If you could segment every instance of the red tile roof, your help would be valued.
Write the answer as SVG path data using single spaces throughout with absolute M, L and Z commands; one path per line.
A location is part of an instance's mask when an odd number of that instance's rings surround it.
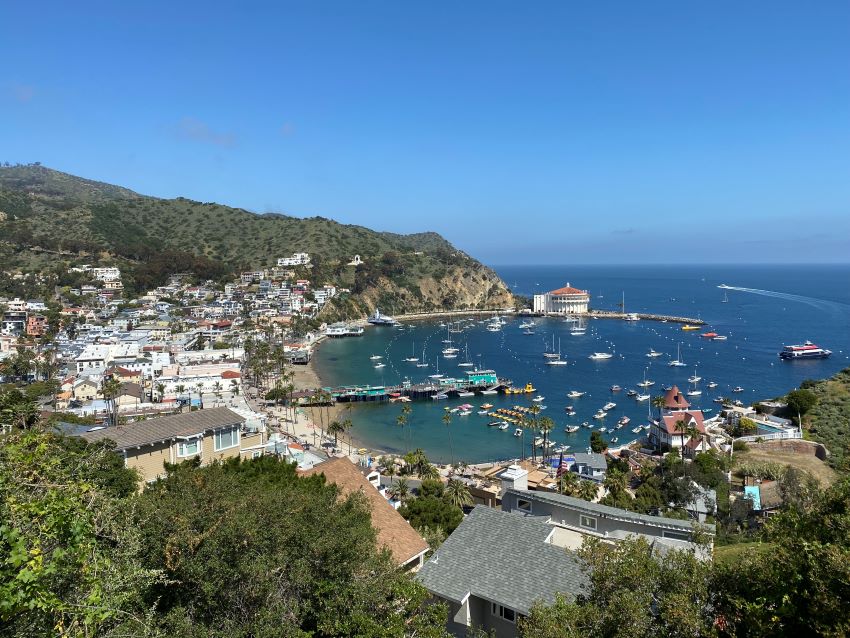
M 667 391 L 664 398 L 665 400 L 665 408 L 672 410 L 684 410 L 690 407 L 689 403 L 676 385 L 674 385 L 671 389 Z
M 237 379 L 241 378 L 241 374 L 237 371 L 231 370 L 226 370 L 221 373 L 221 378 L 226 379 Z
M 359 491 L 365 495 L 370 506 L 373 525 L 377 531 L 377 540 L 379 545 L 388 548 L 399 565 L 403 565 L 428 549 L 428 545 L 410 525 L 377 490 L 348 458 L 342 457 L 326 461 L 309 470 L 302 472 L 304 476 L 323 474 L 328 482 L 336 484 L 340 489 L 340 496 L 344 498 L 354 492 Z
M 568 283 L 566 286 L 552 291 L 548 294 L 555 295 L 567 295 L 571 294 L 580 295 L 587 295 L 587 290 L 582 290 L 572 287 Z
M 678 436 L 683 434 L 676 429 L 676 423 L 681 420 L 686 422 L 687 425 L 692 425 L 701 433 L 705 433 L 704 420 L 702 412 L 698 410 L 693 411 L 677 412 L 678 413 L 663 415 L 662 425 L 668 434 Z

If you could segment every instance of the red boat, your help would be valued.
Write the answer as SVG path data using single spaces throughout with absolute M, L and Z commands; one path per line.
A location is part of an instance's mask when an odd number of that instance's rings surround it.
M 702 333 L 700 336 L 704 338 L 713 338 L 717 336 L 718 336 L 718 334 L 714 332 L 705 332 L 707 333 Z

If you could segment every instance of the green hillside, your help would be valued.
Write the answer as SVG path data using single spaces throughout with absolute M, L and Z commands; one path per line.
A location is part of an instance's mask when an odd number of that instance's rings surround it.
M 846 368 L 827 380 L 805 382 L 800 386 L 813 392 L 817 400 L 814 406 L 804 416 L 803 420 L 811 439 L 822 442 L 831 453 L 830 464 L 839 468 L 850 459 L 850 408 L 850 368 Z
M 117 263 L 127 270 L 131 287 L 138 291 L 160 282 L 170 271 L 191 270 L 204 277 L 220 278 L 242 270 L 274 266 L 277 258 L 296 252 L 308 252 L 314 257 L 313 279 L 339 280 L 357 287 L 370 307 L 388 294 L 404 309 L 417 310 L 467 305 L 497 307 L 511 303 L 510 293 L 494 272 L 455 248 L 435 232 L 406 235 L 380 232 L 319 217 L 305 219 L 276 214 L 259 215 L 243 209 L 185 199 L 163 199 L 140 195 L 124 188 L 84 179 L 38 165 L 0 167 L 0 269 L 7 271 L 50 268 L 73 263 Z M 367 264 L 355 271 L 344 266 L 357 253 Z

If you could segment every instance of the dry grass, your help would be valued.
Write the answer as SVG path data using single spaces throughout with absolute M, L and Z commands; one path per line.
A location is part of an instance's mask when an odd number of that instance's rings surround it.
M 825 486 L 832 484 L 836 478 L 836 472 L 827 464 L 811 454 L 799 453 L 789 449 L 777 449 L 761 448 L 756 445 L 750 445 L 747 451 L 735 453 L 733 458 L 736 466 L 745 462 L 772 462 L 791 466 L 797 469 L 804 470 L 812 474 Z

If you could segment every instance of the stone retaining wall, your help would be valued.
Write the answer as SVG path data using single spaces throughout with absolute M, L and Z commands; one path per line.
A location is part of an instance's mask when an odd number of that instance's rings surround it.
M 823 444 L 811 441 L 797 439 L 793 440 L 781 440 L 765 441 L 758 443 L 754 442 L 748 443 L 748 446 L 755 447 L 768 450 L 772 449 L 793 451 L 794 453 L 812 455 L 823 461 L 827 460 L 829 453 Z

